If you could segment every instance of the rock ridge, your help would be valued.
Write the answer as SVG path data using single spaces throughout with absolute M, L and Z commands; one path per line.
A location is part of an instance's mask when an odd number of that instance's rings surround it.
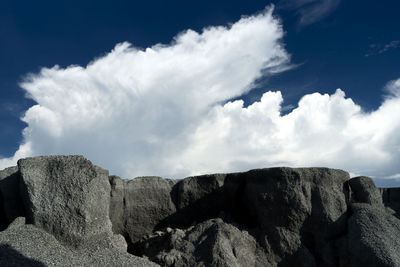
M 166 179 L 159 177 L 140 177 L 129 180 L 109 175 L 108 171 L 94 165 L 82 156 L 45 156 L 21 159 L 16 166 L 0 171 L 0 265 L 6 266 L 14 261 L 14 265 L 51 266 L 209 266 L 400 266 L 400 188 L 376 188 L 371 178 L 363 176 L 352 178 L 345 171 L 326 168 L 295 168 L 281 167 L 251 170 L 246 172 L 194 176 L 179 180 Z

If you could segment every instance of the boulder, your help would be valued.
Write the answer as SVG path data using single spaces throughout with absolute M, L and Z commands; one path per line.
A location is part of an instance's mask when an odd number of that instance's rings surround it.
M 400 220 L 388 212 L 379 205 L 371 205 L 364 203 L 352 204 L 352 211 L 353 213 L 348 222 L 348 253 L 349 257 L 348 262 L 348 266 L 400 266 Z
M 18 166 L 21 177 L 21 193 L 27 214 L 27 222 L 47 231 L 64 244 L 74 247 L 78 247 L 93 243 L 99 245 L 117 244 L 123 250 L 126 244 L 121 243 L 121 238 L 112 236 L 111 222 L 109 218 L 110 186 L 108 179 L 108 172 L 94 165 L 88 160 L 81 156 L 47 156 L 22 159 L 18 161 Z
M 113 226 L 114 233 L 121 234 L 127 238 L 129 242 L 136 242 L 143 236 L 153 232 L 165 218 L 176 212 L 175 204 L 172 199 L 172 189 L 176 181 L 157 177 L 140 177 L 130 180 L 123 180 L 116 176 L 110 176 L 111 190 L 110 216 Z
M 344 185 L 349 178 L 348 172 L 325 168 L 271 168 L 265 169 L 253 170 L 243 174 L 246 180 L 244 193 L 242 198 L 248 211 L 249 216 L 260 230 L 259 238 L 266 249 L 270 248 L 281 266 L 301 265 L 308 266 L 318 265 L 331 266 L 336 265 L 335 258 L 336 250 L 333 243 L 334 239 L 346 231 L 346 216 L 347 208 L 346 197 L 349 193 Z
M 245 230 L 241 230 L 232 224 L 226 223 L 219 218 L 205 221 L 189 228 L 184 230 L 167 228 L 163 231 L 158 231 L 151 235 L 144 237 L 141 241 L 137 243 L 137 249 L 153 261 L 158 263 L 162 266 L 173 266 L 177 267 L 190 266 L 219 266 L 223 267 L 258 266 L 275 266 L 266 257 L 263 249 L 259 246 L 254 237 Z
M 382 196 L 380 191 L 376 187 L 372 179 L 368 177 L 362 176 L 358 177 L 356 177 L 349 180 L 349 182 L 348 182 L 352 192 L 351 201 L 355 203 L 381 204 L 382 204 Z

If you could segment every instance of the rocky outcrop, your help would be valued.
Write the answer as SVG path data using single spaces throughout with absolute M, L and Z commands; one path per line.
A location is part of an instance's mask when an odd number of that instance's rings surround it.
M 400 266 L 400 220 L 395 216 L 396 212 L 390 207 L 392 205 L 396 207 L 400 204 L 396 194 L 400 190 L 396 188 L 384 189 L 385 197 L 382 199 L 381 191 L 375 187 L 372 179 L 365 177 L 356 177 L 349 181 L 350 186 L 355 197 L 350 205 L 352 215 L 349 219 L 348 224 L 348 236 L 349 258 L 349 265 L 354 266 Z M 391 197 L 389 192 L 393 192 Z
M 0 222 L 3 230 L 0 234 L 0 258 L 5 260 L 0 265 L 14 259 L 15 264 L 21 263 L 41 266 L 72 265 L 149 266 L 158 264 L 166 266 L 400 266 L 400 188 L 377 188 L 369 177 L 350 178 L 346 171 L 324 168 L 278 168 L 260 169 L 239 173 L 205 175 L 176 180 L 165 179 L 158 177 L 140 177 L 130 180 L 108 175 L 107 171 L 93 165 L 81 156 L 54 156 L 22 159 L 18 162 L 19 166 L 0 171 Z
M 139 240 L 145 233 L 151 233 L 158 222 L 177 211 L 171 197 L 171 190 L 176 181 L 165 179 L 158 177 L 140 177 L 130 180 L 123 180 L 116 176 L 110 176 L 111 188 L 110 216 L 113 225 L 113 229 L 115 233 L 121 234 L 127 238 L 132 242 Z
M 22 204 L 22 214 L 25 218 L 17 217 L 4 232 L 0 232 L 0 244 L 1 266 L 14 265 L 68 266 L 157 266 L 147 260 L 136 257 L 127 253 L 127 245 L 123 236 L 112 233 L 112 226 L 109 214 L 110 196 L 111 188 L 107 171 L 95 166 L 89 161 L 81 156 L 48 156 L 22 159 L 18 161 L 18 172 L 15 168 L 3 171 L 3 176 L 7 176 L 2 181 L 7 180 L 7 186 L 2 185 L 1 196 L 3 200 L 3 209 L 2 224 L 7 225 L 10 218 L 15 217 L 21 213 L 20 211 L 12 213 L 12 209 Z M 4 172 L 11 175 L 4 175 Z

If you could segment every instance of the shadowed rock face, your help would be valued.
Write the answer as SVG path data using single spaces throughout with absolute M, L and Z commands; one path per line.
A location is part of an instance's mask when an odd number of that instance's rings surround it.
M 50 266 L 157 266 L 147 260 L 136 257 L 127 253 L 127 245 L 123 237 L 112 232 L 112 226 L 109 215 L 110 197 L 111 188 L 108 177 L 108 172 L 94 165 L 89 161 L 81 156 L 49 156 L 21 159 L 18 163 L 18 169 L 7 169 L 1 173 L 4 178 L 0 182 L 0 186 L 3 198 L 3 213 L 1 217 L 3 226 L 9 224 L 9 218 L 14 217 L 21 212 L 11 212 L 12 208 L 17 208 L 22 203 L 22 214 L 25 218 L 18 217 L 4 231 L 0 232 L 0 245 L 5 245 L 1 252 L 5 258 L 14 258 L 13 254 L 19 256 L 14 260 L 9 260 L 5 266 L 16 266 L 23 262 L 27 264 Z M 7 180 L 6 186 L 2 181 Z
M 86 259 L 81 264 L 148 266 L 154 263 L 131 255 L 144 256 L 162 266 L 400 266 L 400 188 L 378 189 L 369 177 L 358 177 L 350 179 L 347 172 L 325 168 L 278 168 L 260 169 L 239 173 L 204 175 L 178 180 L 171 180 L 158 177 L 141 177 L 130 180 L 123 180 L 94 165 L 80 156 L 33 157 L 20 160 L 18 166 L 0 171 L 0 221 L 4 231 L 0 233 L 0 244 L 7 244 L 7 253 L 19 253 L 19 259 L 47 265 L 66 257 Z M 29 241 L 32 235 L 38 240 L 39 248 L 34 254 L 29 246 L 20 246 L 23 239 Z M 50 243 L 61 248 L 51 255 L 42 250 L 41 244 Z M 126 253 L 126 244 L 122 237 L 126 239 L 130 254 Z M 72 261 L 62 264 L 71 266 L 77 263 Z
M 0 171 L 0 230 L 2 230 L 15 219 L 20 216 L 24 215 L 24 210 L 22 200 L 19 193 L 20 175 L 17 167 L 11 167 Z

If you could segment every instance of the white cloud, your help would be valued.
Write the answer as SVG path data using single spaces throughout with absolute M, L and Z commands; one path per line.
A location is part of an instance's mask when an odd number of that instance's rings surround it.
M 399 173 L 400 139 L 400 98 L 395 88 L 400 83 L 400 79 L 387 84 L 387 90 L 391 93 L 376 111 L 366 113 L 339 89 L 332 95 L 315 93 L 303 97 L 296 108 L 283 117 L 280 113 L 283 98 L 280 92 L 266 92 L 260 100 L 245 108 L 242 100 L 225 102 L 249 91 L 258 77 L 287 70 L 289 57 L 281 43 L 283 33 L 280 23 L 271 16 L 272 8 L 261 14 L 241 19 L 230 27 L 210 27 L 199 33 L 190 30 L 178 35 L 171 45 L 156 45 L 145 50 L 139 50 L 126 43 L 118 44 L 114 50 L 105 56 L 90 63 L 87 67 L 73 66 L 64 69 L 57 67 L 42 69 L 40 73 L 32 75 L 21 85 L 38 104 L 28 110 L 23 119 L 28 125 L 23 134 L 26 141 L 12 158 L 0 160 L 0 168 L 14 164 L 18 158 L 34 155 L 53 154 L 82 154 L 100 166 L 110 169 L 112 173 L 126 177 L 142 175 L 158 175 L 174 177 L 213 172 L 241 171 L 253 168 L 276 166 L 323 166 L 341 168 L 351 172 L 378 177 L 388 177 Z
M 400 79 L 396 79 L 398 80 L 393 80 L 388 82 L 385 87 L 384 89 L 388 94 L 386 97 L 390 99 L 391 98 L 399 98 L 400 96 Z
M 263 75 L 280 72 L 288 68 L 289 57 L 281 44 L 283 33 L 280 23 L 272 15 L 272 8 L 268 8 L 258 15 L 244 18 L 228 27 L 211 27 L 204 29 L 202 33 L 188 30 L 176 36 L 170 45 L 158 44 L 145 50 L 139 50 L 127 43 L 118 44 L 114 50 L 105 56 L 90 63 L 87 67 L 73 66 L 63 69 L 56 66 L 52 68 L 44 68 L 37 74 L 32 74 L 20 86 L 26 90 L 28 95 L 38 103 L 27 111 L 23 119 L 28 125 L 24 132 L 25 145 L 19 151 L 25 151 L 28 146 L 30 152 L 22 155 L 61 154 L 83 154 L 98 164 L 124 176 L 130 176 L 140 174 L 173 174 L 165 163 L 165 159 L 180 152 L 189 145 L 188 141 L 190 136 L 209 109 L 221 102 L 239 96 L 251 89 L 255 80 Z M 0 165 L 5 166 L 15 162 L 22 153 L 18 153 L 11 159 L 3 159 Z
M 345 97 L 344 91 L 338 89 L 333 95 L 314 93 L 303 97 L 299 102 L 298 107 L 285 116 L 281 116 L 279 111 L 283 100 L 280 92 L 266 92 L 260 100 L 244 109 L 242 100 L 230 102 L 222 106 L 215 107 L 197 130 L 192 141 L 192 145 L 177 161 L 197 172 L 202 172 L 204 169 L 238 171 L 244 168 L 252 168 L 264 166 L 325 166 L 344 169 L 351 172 L 377 177 L 384 177 L 399 171 L 400 139 L 400 99 L 396 97 L 386 99 L 379 109 L 371 113 L 366 113 L 350 99 Z M 192 160 L 198 158 L 202 160 Z

